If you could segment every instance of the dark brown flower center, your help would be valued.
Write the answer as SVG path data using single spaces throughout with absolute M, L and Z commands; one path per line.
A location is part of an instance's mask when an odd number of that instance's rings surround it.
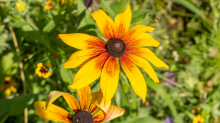
M 119 57 L 123 55 L 124 55 L 126 48 L 126 47 L 123 41 L 119 39 L 115 38 L 116 39 L 110 39 L 112 40 L 108 41 L 106 48 L 107 48 L 107 52 L 110 53 L 108 54 L 114 57 Z
M 8 81 L 3 82 L 7 85 L 8 83 L 9 85 L 9 81 Z
M 40 71 L 41 73 L 46 74 L 48 71 L 48 67 L 47 66 L 45 67 L 41 67 Z
M 53 7 L 53 3 L 51 1 L 48 5 L 48 6 Z
M 85 111 L 79 111 L 81 112 L 77 112 L 77 113 L 73 115 L 72 123 L 93 123 L 93 118 L 91 114 L 89 112 Z

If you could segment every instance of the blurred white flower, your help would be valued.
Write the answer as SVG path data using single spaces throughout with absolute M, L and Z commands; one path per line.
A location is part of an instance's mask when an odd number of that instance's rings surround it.
M 163 50 L 163 46 L 161 45 L 158 47 L 161 52 Z
M 172 54 L 174 56 L 174 60 L 177 61 L 179 60 L 179 55 L 177 51 L 173 51 Z

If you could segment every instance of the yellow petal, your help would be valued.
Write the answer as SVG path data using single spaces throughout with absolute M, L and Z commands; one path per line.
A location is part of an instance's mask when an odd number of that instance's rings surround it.
M 104 66 L 102 70 L 100 82 L 100 86 L 103 93 L 104 99 L 106 104 L 110 102 L 110 101 L 114 95 L 118 85 L 119 73 L 119 68 L 117 59 L 114 57 L 110 56 L 107 61 L 106 61 Z
M 16 6 L 19 12 L 24 12 L 25 10 L 26 5 L 22 0 L 18 0 L 16 3 Z
M 104 11 L 99 9 L 99 10 L 92 13 L 91 15 L 96 22 L 101 32 L 105 37 L 108 41 L 109 40 L 116 37 L 116 29 L 115 25 L 113 21 Z
M 65 1 L 66 0 L 61 0 L 61 5 L 63 5 Z
M 49 78 L 47 77 L 51 76 L 51 72 L 47 71 L 49 72 L 45 73 L 42 74 L 44 78 Z
M 144 69 L 147 74 L 152 78 L 154 82 L 158 82 L 159 84 L 159 80 L 154 70 L 150 64 L 143 58 L 135 55 L 134 54 L 126 53 L 125 52 L 126 57 L 132 61 L 134 63 L 143 69 Z
M 82 49 L 97 48 L 105 48 L 106 43 L 100 39 L 96 37 L 90 35 L 79 33 L 74 33 L 72 34 L 59 34 L 59 36 L 62 40 L 65 43 L 70 46 L 78 49 Z
M 102 53 L 106 52 L 106 49 L 86 49 L 84 50 L 78 51 L 72 54 L 71 56 L 63 65 L 64 68 L 74 68 L 78 67 L 82 64 L 86 62 L 92 58 L 101 54 Z
M 11 93 L 10 87 L 9 89 L 8 87 L 5 91 L 6 96 L 9 96 Z
M 43 74 L 41 72 L 38 72 L 36 73 L 40 78 Z
M 91 114 L 94 113 L 97 109 L 98 107 L 93 104 L 92 103 L 89 109 L 89 113 Z
M 81 110 L 84 110 L 89 108 L 91 99 L 91 88 L 89 84 L 88 86 L 82 87 L 84 88 L 77 89 L 77 93 L 79 97 L 81 108 Z
M 205 119 L 203 118 L 202 117 L 200 121 L 201 123 L 205 122 Z
M 77 89 L 82 88 L 88 85 L 98 78 L 101 74 L 101 71 L 103 66 L 105 62 L 109 56 L 108 53 L 104 53 L 99 56 L 93 59 L 84 65 L 77 73 L 74 78 L 73 83 L 68 87 L 74 88 L 72 89 Z
M 48 78 L 49 77 L 46 72 L 46 74 L 44 73 L 42 73 L 43 78 Z
M 38 63 L 37 66 L 39 68 L 43 67 L 43 64 L 42 63 Z
M 142 34 L 138 34 L 140 35 L 132 40 L 127 40 L 126 43 L 125 43 L 128 48 L 128 46 L 133 47 L 139 47 L 150 46 L 157 47 L 161 44 L 153 38 L 149 33 L 140 33 Z
M 95 115 L 94 113 L 93 118 L 94 119 L 93 123 L 100 123 L 104 120 L 106 116 L 104 112 L 102 110 L 98 111 Z
M 51 92 L 50 92 L 48 100 L 46 107 L 46 108 L 50 105 L 58 98 L 61 96 L 63 96 L 63 97 L 69 106 L 74 112 L 78 112 L 80 109 L 79 103 L 78 102 L 75 97 L 74 97 L 71 95 L 70 94 L 58 91 L 53 91 Z
M 94 120 L 94 122 L 100 121 L 104 120 L 104 119 L 108 112 L 111 105 L 111 101 L 107 104 L 105 104 L 105 102 L 103 98 L 103 96 L 101 92 L 95 92 L 91 94 L 91 104 L 95 104 L 94 105 L 101 109 L 98 113 L 93 116 Z
M 4 81 L 11 81 L 12 78 L 9 76 L 8 76 L 4 78 Z
M 10 89 L 13 93 L 16 93 L 17 91 L 17 89 L 13 86 L 11 86 Z
M 48 68 L 51 67 L 51 63 L 49 62 L 47 62 L 46 65 Z
M 136 55 L 146 59 L 151 62 L 151 63 L 157 67 L 161 68 L 162 67 L 168 68 L 170 67 L 166 64 L 155 55 L 150 49 L 146 48 L 127 48 L 126 51 L 128 52 Z
M 141 35 L 140 34 L 147 32 L 145 31 L 152 32 L 153 32 L 154 28 L 152 27 L 147 26 L 143 25 L 137 25 L 133 27 L 121 38 L 125 43 L 126 44 L 128 43 L 126 42 L 131 42 L 132 40 L 139 39 L 137 38 Z
M 45 110 L 46 102 L 42 101 L 38 101 L 34 103 L 35 110 L 35 114 L 45 119 L 54 121 L 59 122 L 72 123 L 72 115 L 68 114 L 70 113 L 65 110 L 53 104 L 51 104 L 48 108 L 47 106 L 47 110 L 46 108 Z
M 146 95 L 147 93 L 147 89 L 145 81 L 142 74 L 136 65 L 130 61 L 127 57 L 123 56 L 120 57 L 120 62 L 123 70 L 126 74 L 133 88 L 135 93 L 143 100 L 144 103 L 145 101 Z
M 128 4 L 128 5 L 124 12 L 121 13 L 116 16 L 114 22 L 115 22 L 116 30 L 117 34 L 116 32 L 116 37 L 114 38 L 118 38 L 120 39 L 129 29 L 131 21 L 132 13 L 130 9 L 130 4 Z
M 118 106 L 111 105 L 109 111 L 107 115 L 103 121 L 104 122 L 106 122 L 116 118 L 123 115 L 125 111 L 125 109 L 117 107 Z
M 38 74 L 40 72 L 40 68 L 36 68 L 35 70 L 35 74 Z

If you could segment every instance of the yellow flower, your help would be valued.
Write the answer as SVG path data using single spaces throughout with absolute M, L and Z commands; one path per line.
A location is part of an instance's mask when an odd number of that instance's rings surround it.
M 35 114 L 45 119 L 54 121 L 58 122 L 73 123 L 99 123 L 108 121 L 120 116 L 124 114 L 125 110 L 121 108 L 119 108 L 113 105 L 112 106 L 110 101 L 104 108 L 104 102 L 103 98 L 102 93 L 98 92 L 91 93 L 91 89 L 90 85 L 85 87 L 77 90 L 78 95 L 80 104 L 78 102 L 75 97 L 67 93 L 56 91 L 52 91 L 49 95 L 48 102 L 42 101 L 38 101 L 34 103 L 35 110 Z M 59 96 L 63 96 L 63 97 L 71 109 L 75 113 L 72 115 L 67 111 L 51 103 L 53 103 Z
M 21 0 L 19 0 L 16 2 L 16 6 L 19 12 L 24 12 L 26 8 L 26 4 Z
M 51 76 L 51 72 L 48 71 L 48 70 L 51 65 L 50 63 L 47 63 L 46 66 L 45 65 L 44 67 L 42 63 L 38 63 L 37 66 L 36 70 L 35 68 L 35 72 L 40 78 L 42 76 L 44 78 L 49 78 L 47 77 Z
M 193 117 L 193 123 L 204 123 L 205 121 L 204 117 L 203 119 L 198 113 L 198 115 Z
M 48 10 L 53 8 L 54 7 L 54 3 L 50 0 L 48 0 L 48 1 L 44 3 L 47 5 L 44 6 L 44 10 Z
M 65 0 L 61 0 L 61 4 L 62 6 L 65 2 Z M 71 2 L 73 0 L 68 0 L 68 2 Z
M 149 26 L 141 25 L 137 25 L 133 27 L 129 30 L 132 14 L 130 9 L 130 5 L 128 5 L 124 12 L 121 13 L 116 16 L 114 21 L 102 10 L 96 11 L 91 14 L 93 18 L 96 22 L 100 30 L 107 40 L 107 44 L 99 38 L 90 35 L 78 33 L 68 34 L 59 34 L 59 37 L 68 45 L 81 50 L 72 54 L 68 61 L 63 64 L 63 68 L 71 68 L 82 67 L 76 74 L 72 84 L 70 86 L 71 88 L 76 89 L 84 87 L 88 85 L 98 78 L 101 74 L 100 85 L 106 104 L 110 101 L 114 94 L 116 90 L 118 85 L 119 73 L 119 69 L 118 58 L 120 62 L 120 65 L 127 76 L 136 94 L 145 102 L 145 98 L 147 93 L 147 89 L 145 81 L 143 76 L 137 65 L 146 71 L 149 75 L 155 82 L 160 82 L 154 70 L 149 62 L 153 64 L 157 67 L 164 67 L 168 68 L 168 66 L 155 55 L 150 49 L 146 48 L 146 46 L 152 46 L 157 47 L 160 43 L 155 40 L 149 33 L 145 33 L 146 31 L 151 32 L 155 29 Z
M 0 85 L 0 91 L 1 91 L 5 90 L 5 94 L 8 96 L 12 93 L 10 92 L 16 93 L 17 91 L 17 90 L 14 86 L 18 85 L 17 84 L 11 77 L 8 76 L 4 78 L 4 83 Z

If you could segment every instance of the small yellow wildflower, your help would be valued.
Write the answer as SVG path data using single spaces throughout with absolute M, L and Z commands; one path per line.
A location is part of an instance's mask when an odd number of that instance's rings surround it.
M 17 84 L 11 77 L 8 76 L 4 78 L 4 83 L 0 85 L 0 91 L 1 91 L 5 90 L 5 94 L 8 96 L 12 93 L 10 92 L 16 93 L 17 91 L 17 90 L 14 86 L 18 85 Z
M 65 0 L 61 0 L 61 4 L 62 6 L 65 2 Z M 71 2 L 73 0 L 68 0 L 68 2 Z
M 54 3 L 50 0 L 48 0 L 48 1 L 44 3 L 47 5 L 44 6 L 44 10 L 48 10 L 53 8 L 54 7 Z
M 51 72 L 48 71 L 50 66 L 52 65 L 49 63 L 45 64 L 47 65 L 45 66 L 44 67 L 42 63 L 38 63 L 37 66 L 36 70 L 35 68 L 35 72 L 39 77 L 48 78 L 50 75 L 51 77 Z
M 22 0 L 19 0 L 16 2 L 16 6 L 19 12 L 24 12 L 26 7 L 25 1 L 24 3 Z
M 198 115 L 193 117 L 193 123 L 204 123 L 205 121 L 205 119 L 201 117 L 202 116 L 198 114 Z

